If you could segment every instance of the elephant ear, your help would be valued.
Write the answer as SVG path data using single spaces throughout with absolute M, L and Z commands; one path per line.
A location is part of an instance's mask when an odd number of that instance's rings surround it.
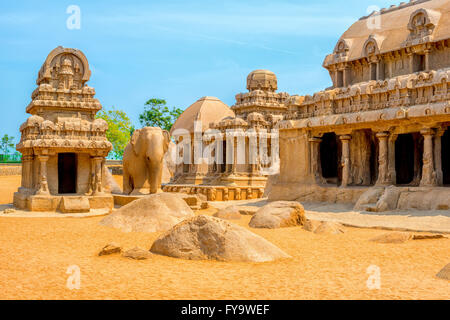
M 170 134 L 167 130 L 163 130 L 162 132 L 164 137 L 165 142 L 164 145 L 164 153 L 166 153 L 168 149 L 169 143 L 170 145 Z
M 141 130 L 139 129 L 134 131 L 130 142 L 132 146 L 132 148 L 136 156 L 139 156 L 140 152 L 141 154 L 142 144 L 141 139 L 139 139 L 140 132 Z

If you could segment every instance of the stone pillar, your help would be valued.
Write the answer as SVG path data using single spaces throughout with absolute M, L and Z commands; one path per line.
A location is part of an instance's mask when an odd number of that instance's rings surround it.
M 232 170 L 233 165 L 234 161 L 234 145 L 233 147 L 234 141 L 234 136 L 232 132 L 227 132 L 226 135 L 226 150 L 225 169 L 225 173 L 230 173 Z
M 197 172 L 196 167 L 197 169 L 197 165 L 195 163 L 195 157 L 194 153 L 195 141 L 193 145 L 191 145 L 190 154 L 190 161 L 189 170 L 189 174 L 195 174 Z M 191 140 L 192 142 L 192 139 Z
M 379 147 L 378 170 L 378 179 L 376 184 L 379 185 L 386 185 L 390 184 L 388 172 L 388 140 L 389 134 L 386 132 L 380 132 L 376 134 L 376 136 L 379 141 Z
M 314 182 L 319 183 L 321 183 L 321 170 L 319 152 L 320 148 L 320 144 L 322 140 L 321 138 L 313 137 L 309 139 L 310 145 L 310 163 L 311 177 L 313 177 Z
M 351 68 L 347 65 L 345 65 L 342 70 L 343 75 L 342 79 L 343 78 L 342 86 L 345 87 L 350 86 L 352 81 L 351 72 Z
M 424 68 L 426 69 L 423 71 L 430 71 L 429 55 L 430 51 L 431 50 L 425 50 L 425 63 Z
M 420 131 L 424 138 L 423 164 L 422 171 L 422 178 L 420 182 L 420 186 L 436 186 L 436 173 L 434 170 L 434 160 L 433 143 L 433 139 L 434 133 L 432 129 L 425 129 Z
M 395 60 L 391 58 L 390 57 L 387 61 L 388 65 L 389 78 L 392 78 L 393 76 L 393 72 Z
M 24 188 L 28 189 L 32 188 L 32 178 L 33 174 L 32 167 L 34 158 L 33 155 L 23 155 L 22 160 L 22 175 L 21 186 Z
M 49 156 L 45 155 L 38 155 L 38 159 L 40 163 L 39 184 L 39 188 L 36 194 L 41 195 L 50 195 L 49 188 L 48 190 L 47 171 L 47 162 L 49 158 Z
M 396 179 L 395 152 L 395 143 L 397 139 L 398 135 L 396 134 L 392 134 L 389 136 L 388 143 L 388 183 L 391 184 L 396 184 Z
M 376 80 L 381 80 L 381 61 L 379 58 L 376 63 Z
M 237 160 L 237 138 L 235 135 L 233 138 L 233 161 L 231 167 L 231 172 L 233 175 L 236 174 Z
M 408 53 L 407 55 L 409 60 L 409 73 L 414 73 L 414 55 L 412 53 Z
M 434 160 L 436 176 L 436 184 L 440 186 L 444 185 L 443 184 L 443 180 L 442 161 L 442 149 L 441 138 L 445 131 L 441 129 L 442 130 L 437 130 L 437 131 L 434 137 Z
M 342 178 L 341 187 L 347 187 L 349 183 L 350 177 L 350 149 L 349 142 L 352 136 L 348 135 L 343 135 L 339 137 L 342 143 L 342 155 L 341 159 L 342 173 Z
M 215 157 L 214 162 L 216 165 L 216 171 L 213 173 L 220 173 L 221 164 L 220 163 L 220 157 L 223 157 L 223 144 L 221 139 L 219 136 L 215 136 L 214 138 L 214 142 L 213 143 L 215 144 L 214 149 Z
M 103 194 L 102 179 L 102 167 L 103 157 L 94 157 L 93 160 L 93 169 L 92 167 L 93 173 L 93 183 L 92 187 L 93 191 L 93 195 Z

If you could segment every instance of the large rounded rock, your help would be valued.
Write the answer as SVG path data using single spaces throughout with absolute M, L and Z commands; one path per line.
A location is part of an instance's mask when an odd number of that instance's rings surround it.
M 103 219 L 100 223 L 102 225 L 117 228 L 125 232 L 151 232 L 164 231 L 168 230 L 178 223 L 187 218 L 194 216 L 193 212 L 181 196 L 171 193 L 161 193 L 157 194 L 153 194 L 132 202 L 124 206 Z
M 262 262 L 272 261 L 281 258 L 289 258 L 287 254 L 263 238 L 242 227 L 236 225 L 224 220 L 208 216 L 201 215 L 182 222 L 158 238 L 153 244 L 150 251 L 154 253 L 172 257 L 193 260 L 204 260 L 213 259 L 221 261 Z
M 255 228 L 269 228 L 271 229 L 304 225 L 306 221 L 306 219 L 303 206 L 299 202 L 285 201 L 276 201 L 268 204 L 257 211 L 250 221 L 249 226 Z
M 221 209 L 216 213 L 214 214 L 214 218 L 215 217 L 226 220 L 237 220 L 241 219 L 241 215 L 238 207 L 234 206 L 232 206 L 225 208 Z

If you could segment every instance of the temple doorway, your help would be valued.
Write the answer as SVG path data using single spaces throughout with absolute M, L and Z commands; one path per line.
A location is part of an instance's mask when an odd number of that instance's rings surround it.
M 442 145 L 441 151 L 442 157 L 443 184 L 449 186 L 450 184 L 450 131 L 448 128 L 442 137 L 441 143 Z
M 76 193 L 76 186 L 77 168 L 76 153 L 58 153 L 58 194 L 71 194 Z
M 322 140 L 320 144 L 320 162 L 322 171 L 322 175 L 325 180 L 329 183 L 338 184 L 338 144 L 337 137 L 335 133 L 327 133 L 323 135 Z
M 396 184 L 401 185 L 405 185 L 410 184 L 413 182 L 415 175 L 415 145 L 414 138 L 412 134 L 400 134 L 397 138 L 395 145 L 395 156 L 396 178 L 397 179 Z

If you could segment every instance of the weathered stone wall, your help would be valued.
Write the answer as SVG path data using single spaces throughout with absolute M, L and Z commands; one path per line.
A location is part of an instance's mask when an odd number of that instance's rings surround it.
M 16 164 L 12 165 L 6 164 L 8 165 L 0 165 L 0 176 L 6 176 L 17 175 L 21 175 L 22 171 L 22 169 L 21 164 Z
M 280 170 L 279 183 L 286 183 L 300 181 L 304 183 L 312 182 L 312 179 L 309 168 L 310 164 L 310 152 L 307 132 L 299 130 L 290 130 L 288 131 L 280 131 L 280 160 Z
M 77 159 L 77 192 L 80 193 L 85 193 L 89 192 L 90 186 L 89 187 L 90 180 L 91 164 L 91 160 L 89 154 L 78 154 Z

